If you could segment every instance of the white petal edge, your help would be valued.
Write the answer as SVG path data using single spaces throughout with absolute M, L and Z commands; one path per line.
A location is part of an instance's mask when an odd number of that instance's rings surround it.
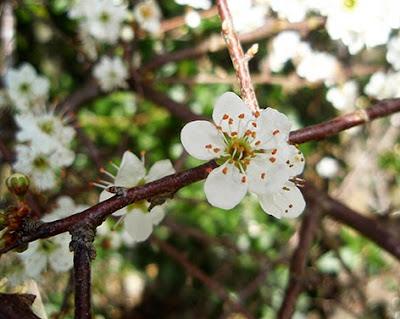
M 143 241 L 147 239 L 150 235 L 152 233 L 153 227 L 151 219 L 146 216 L 146 214 L 141 211 L 136 209 L 131 211 L 126 215 L 124 223 L 125 225 L 125 229 L 129 234 L 135 241 Z
M 286 190 L 282 189 L 275 193 L 269 194 L 260 195 L 258 196 L 260 204 L 263 210 L 268 214 L 273 216 L 278 219 L 285 218 L 296 218 L 304 211 L 306 204 L 303 196 L 299 189 L 291 182 L 287 182 L 285 185 Z
M 203 160 L 209 160 L 220 157 L 224 150 L 225 146 L 221 132 L 219 132 L 213 124 L 207 121 L 194 121 L 189 123 L 184 126 L 181 132 L 181 141 L 183 146 L 188 153 L 192 156 L 198 159 Z M 206 148 L 206 145 L 211 145 L 211 148 Z
M 146 172 L 145 168 L 143 164 L 138 157 L 129 151 L 125 151 L 123 155 L 122 159 L 117 175 L 115 179 L 114 184 L 118 186 L 129 187 L 133 187 L 137 185 L 144 177 Z
M 175 171 L 172 164 L 170 160 L 166 159 L 168 160 L 161 160 L 155 163 L 150 169 L 148 174 L 145 178 L 146 182 L 150 182 L 175 173 Z
M 248 120 L 253 119 L 254 117 L 251 111 L 244 101 L 237 95 L 232 92 L 226 92 L 219 97 L 215 104 L 212 116 L 213 120 L 215 124 L 221 126 L 224 132 L 239 131 L 240 122 L 244 124 L 248 122 Z M 221 120 L 226 113 L 233 121 L 233 125 L 228 125 L 228 120 Z M 244 113 L 244 119 L 240 120 L 238 116 Z
M 239 204 L 247 192 L 248 186 L 247 182 L 243 183 L 242 180 L 243 176 L 235 166 L 228 165 L 224 164 L 211 172 L 207 178 L 204 187 L 204 189 L 207 199 L 211 205 L 219 208 L 228 210 L 233 208 Z M 227 168 L 226 174 L 222 173 L 225 168 Z

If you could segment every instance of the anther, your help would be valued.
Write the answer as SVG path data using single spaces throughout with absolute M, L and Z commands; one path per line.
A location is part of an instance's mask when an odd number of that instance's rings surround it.
M 224 120 L 228 119 L 230 117 L 226 114 L 224 114 L 222 118 Z
M 257 127 L 257 123 L 253 122 L 252 121 L 252 125 L 255 127 Z
M 293 205 L 291 204 L 289 204 L 289 208 L 293 208 Z
M 284 187 L 281 188 L 286 191 L 290 191 L 290 189 L 289 188 L 284 186 Z
M 242 119 L 245 117 L 245 114 L 243 113 L 238 116 L 241 120 Z
M 206 172 L 211 173 L 213 169 L 209 167 L 207 169 L 206 167 Z
M 233 119 L 231 117 L 228 122 L 228 124 L 231 124 L 229 125 L 233 124 Z
M 243 161 L 243 164 L 247 166 L 250 164 L 250 160 L 247 159 Z
M 212 148 L 212 145 L 210 144 L 206 145 L 205 144 L 205 148 L 210 149 Z
M 215 148 L 212 150 L 216 153 L 220 152 L 220 148 Z
M 241 183 L 245 183 L 246 181 L 246 176 L 243 176 L 241 181 L 243 182 Z
M 270 153 L 273 155 L 275 155 L 277 153 L 277 149 L 272 149 L 274 150 Z
M 252 138 L 255 138 L 256 136 L 256 132 L 252 132 L 251 134 Z
M 288 213 L 288 210 L 286 208 L 285 213 Z
M 280 132 L 279 130 L 275 130 L 273 133 L 274 136 Z
M 238 135 L 238 132 L 235 131 L 231 133 L 231 136 L 235 136 Z
M 252 132 L 249 128 L 245 133 L 246 137 L 247 136 L 252 134 Z
M 223 174 L 225 174 L 226 176 L 227 172 L 227 167 L 226 167 L 222 170 Z
M 270 157 L 269 160 L 272 164 L 273 163 L 276 161 L 276 158 L 272 157 Z
M 260 112 L 258 111 L 256 111 L 254 115 L 255 115 L 256 119 L 257 118 L 260 116 Z
M 242 146 L 240 146 L 238 149 L 239 152 L 242 152 L 246 149 Z
M 222 127 L 220 126 L 216 126 L 217 131 L 218 130 L 222 130 Z
M 264 173 L 261 174 L 261 179 L 265 179 L 266 174 Z
M 239 146 L 238 142 L 234 142 L 232 145 L 232 148 L 235 149 L 239 147 Z
M 258 140 L 255 144 L 257 146 L 259 146 L 261 143 L 262 142 Z

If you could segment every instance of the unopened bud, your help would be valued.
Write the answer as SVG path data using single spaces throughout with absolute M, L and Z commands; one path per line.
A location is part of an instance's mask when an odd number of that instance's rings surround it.
M 14 173 L 6 179 L 6 184 L 10 192 L 20 198 L 23 198 L 28 191 L 30 184 L 30 180 L 28 176 L 18 173 Z

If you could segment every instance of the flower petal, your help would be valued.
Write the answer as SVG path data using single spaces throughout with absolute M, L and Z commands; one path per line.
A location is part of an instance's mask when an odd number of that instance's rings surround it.
M 226 92 L 218 98 L 215 104 L 212 116 L 215 124 L 221 126 L 224 132 L 230 132 L 237 131 L 240 137 L 246 131 L 243 129 L 241 133 L 239 130 L 241 127 L 245 128 L 246 123 L 250 120 L 254 118 L 253 114 L 249 108 L 241 98 L 232 92 Z M 229 124 L 229 119 L 233 119 L 231 121 L 232 124 Z M 229 118 L 223 119 L 227 114 Z
M 136 186 L 144 177 L 146 172 L 143 164 L 138 157 L 129 151 L 125 151 L 123 155 L 122 159 L 117 175 L 115 179 L 114 184 L 118 186 L 128 187 L 128 188 Z
M 57 272 L 63 272 L 68 270 L 72 268 L 73 264 L 73 255 L 69 248 L 69 243 L 71 240 L 71 236 L 67 233 L 63 233 L 53 237 L 54 242 L 56 243 L 58 247 L 50 253 L 49 258 L 49 262 L 53 269 Z
M 136 209 L 129 212 L 125 217 L 124 225 L 125 223 L 125 229 L 129 234 L 135 241 L 143 241 L 147 239 L 150 235 L 153 229 L 152 220 L 145 215 L 148 215 L 144 213 L 140 210 Z
M 304 156 L 300 150 L 298 149 L 293 145 L 288 145 L 290 152 L 288 158 L 289 162 L 288 165 L 291 170 L 291 176 L 295 176 L 298 175 L 302 173 L 305 165 L 305 161 Z
M 105 190 L 103 190 L 100 194 L 99 202 L 105 201 L 106 200 L 116 195 Z M 113 213 L 114 216 L 121 216 L 127 213 L 128 212 L 126 207 L 123 208 L 118 210 Z
M 291 125 L 292 125 L 287 116 L 272 108 L 268 108 L 260 111 L 260 115 L 257 119 L 256 137 L 253 145 L 258 149 L 263 149 L 274 148 L 283 141 L 287 141 L 289 136 Z M 254 143 L 260 141 L 259 145 L 257 147 Z
M 225 164 L 215 169 L 210 173 L 205 182 L 204 189 L 207 199 L 212 206 L 228 210 L 233 208 L 238 205 L 245 195 L 247 193 L 248 185 L 247 181 L 243 182 L 242 179 L 244 177 L 235 166 Z
M 165 215 L 163 207 L 163 205 L 158 205 L 160 206 L 156 206 L 148 213 L 147 214 L 151 221 L 153 225 L 158 225 L 163 219 Z
M 270 154 L 261 155 L 263 156 L 258 156 L 251 160 L 246 170 L 246 174 L 248 177 L 249 186 L 249 190 L 254 193 L 259 194 L 273 193 L 279 190 L 288 180 L 290 176 L 290 169 L 284 161 L 278 157 Z
M 175 171 L 170 160 L 161 160 L 157 162 L 150 168 L 148 175 L 145 178 L 146 182 L 150 182 L 156 180 L 157 180 L 168 175 L 176 173 L 175 172 Z
M 279 219 L 283 217 L 288 218 L 295 218 L 299 216 L 304 210 L 306 205 L 302 194 L 298 188 L 291 182 L 287 182 L 284 187 L 277 192 L 276 193 L 259 195 L 259 201 L 262 208 L 266 213 L 275 217 Z
M 181 132 L 181 141 L 184 147 L 189 154 L 194 157 L 201 160 L 210 160 L 215 158 L 219 158 L 226 148 L 224 142 L 221 131 L 220 133 L 213 124 L 207 121 L 194 121 L 189 123 L 184 126 Z

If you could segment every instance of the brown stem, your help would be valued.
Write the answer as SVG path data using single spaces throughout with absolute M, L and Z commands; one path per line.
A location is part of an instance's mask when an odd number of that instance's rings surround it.
M 74 273 L 75 295 L 75 319 L 91 319 L 91 267 L 89 254 L 87 245 L 81 242 L 76 244 L 74 248 Z
M 303 288 L 302 282 L 304 281 L 305 269 L 308 252 L 311 246 L 316 228 L 317 222 L 321 213 L 315 203 L 315 198 L 308 198 L 307 205 L 307 209 L 303 218 L 299 236 L 300 237 L 298 246 L 292 257 L 290 268 L 290 277 L 288 285 L 286 289 L 285 296 L 280 308 L 277 318 L 282 319 L 290 319 L 294 312 L 297 300 Z
M 243 50 L 233 24 L 232 17 L 228 7 L 227 0 L 217 0 L 217 4 L 222 27 L 222 33 L 228 49 L 240 88 L 240 95 L 253 113 L 257 112 L 259 109 L 258 103 L 251 80 L 248 64 L 248 59 L 243 52 Z

